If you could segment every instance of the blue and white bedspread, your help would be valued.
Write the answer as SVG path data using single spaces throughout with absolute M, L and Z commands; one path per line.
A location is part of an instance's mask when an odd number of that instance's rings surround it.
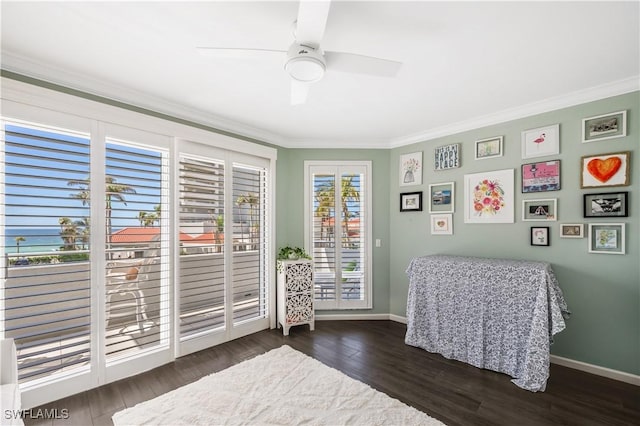
M 570 313 L 550 264 L 543 262 L 437 255 L 413 258 L 407 270 L 410 282 L 407 306 L 407 324 L 406 343 L 477 367 L 509 374 L 516 385 L 530 391 L 544 391 L 549 374 L 551 337 L 565 328 L 565 319 Z

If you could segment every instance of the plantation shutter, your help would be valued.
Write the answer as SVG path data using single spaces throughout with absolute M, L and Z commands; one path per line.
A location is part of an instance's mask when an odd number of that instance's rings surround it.
M 314 295 L 317 309 L 349 309 L 370 307 L 371 291 L 370 265 L 371 259 L 371 189 L 369 183 L 370 168 L 369 164 L 350 163 L 306 162 L 305 173 L 306 187 L 305 191 L 306 203 L 305 218 L 307 251 L 311 254 L 314 262 Z
M 5 338 L 14 338 L 17 347 L 19 381 L 23 382 L 61 374 L 70 374 L 89 367 L 90 358 L 91 286 L 90 280 L 89 235 L 90 212 L 88 204 L 74 195 L 69 183 L 87 178 L 90 166 L 89 150 L 90 142 L 88 134 L 23 124 L 4 122 L 1 148 L 3 181 L 1 191 L 2 227 L 3 286 L 2 290 L 3 320 L 1 326 Z
M 234 325 L 247 321 L 266 317 L 268 313 L 267 264 L 267 243 L 266 196 L 267 186 L 265 169 L 235 164 L 233 164 L 233 192 L 232 196 L 234 204 L 233 232 L 232 281 L 233 321 Z
M 139 353 L 145 350 L 168 344 L 167 336 L 161 332 L 169 322 L 168 291 L 168 247 L 169 243 L 168 212 L 168 152 L 109 139 L 106 144 L 105 183 L 106 264 L 105 279 L 106 325 L 106 359 Z
M 180 330 L 181 338 L 192 337 L 208 331 L 225 328 L 225 221 L 224 162 L 187 156 L 181 156 L 179 173 L 180 181 Z

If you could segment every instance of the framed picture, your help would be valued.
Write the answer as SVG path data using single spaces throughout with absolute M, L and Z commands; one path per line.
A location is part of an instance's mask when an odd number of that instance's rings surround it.
M 626 186 L 630 185 L 630 178 L 629 174 L 630 166 L 630 151 L 604 154 L 593 156 L 583 156 L 581 159 L 581 188 L 603 187 Z
M 560 150 L 559 128 L 559 124 L 523 131 L 521 136 L 522 150 L 522 159 L 546 156 L 559 154 Z
M 523 200 L 523 204 L 522 221 L 557 221 L 557 199 L 539 199 L 537 200 Z
M 550 246 L 550 240 L 549 227 L 530 227 L 530 244 L 533 246 Z
M 479 140 L 475 142 L 475 158 L 476 160 L 500 157 L 503 155 L 503 136 L 500 136 L 491 138 Z
M 625 223 L 603 223 L 601 224 L 589 224 L 588 233 L 589 247 L 588 252 L 591 253 L 614 254 L 625 254 Z
M 400 155 L 400 186 L 421 185 L 422 183 L 422 152 L 417 152 L 415 153 Z
M 497 223 L 514 223 L 515 212 L 514 203 L 514 169 L 484 172 L 464 175 L 464 223 L 492 224 Z
M 584 234 L 584 224 L 560 224 L 560 238 L 583 238 Z
M 400 212 L 411 211 L 422 211 L 422 192 L 400 193 Z
M 431 215 L 431 235 L 453 235 L 452 218 L 452 214 L 448 213 L 449 214 L 437 214 Z
M 628 217 L 628 204 L 627 202 L 628 192 L 599 193 L 583 194 L 584 202 L 584 217 Z
M 524 164 L 522 166 L 522 193 L 543 192 L 560 190 L 560 160 L 554 160 L 552 161 Z
M 585 143 L 610 139 L 618 138 L 626 136 L 626 110 L 625 110 L 587 118 L 583 119 L 582 128 L 582 142 Z
M 448 183 L 429 184 L 429 191 L 430 197 L 429 212 L 432 213 L 454 213 L 454 182 L 446 182 Z
M 434 170 L 442 170 L 460 167 L 460 144 L 453 144 L 435 148 L 434 153 Z

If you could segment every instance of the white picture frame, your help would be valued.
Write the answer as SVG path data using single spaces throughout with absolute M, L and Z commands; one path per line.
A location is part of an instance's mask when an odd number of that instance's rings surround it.
M 560 238 L 584 238 L 584 224 L 580 223 L 565 223 L 560 225 L 559 229 L 560 233 Z
M 431 235 L 453 235 L 453 216 L 450 212 L 446 214 L 434 214 L 430 216 L 431 224 Z
M 522 221 L 556 221 L 558 216 L 557 209 L 557 198 L 550 198 L 548 199 L 528 199 L 522 201 Z
M 429 184 L 429 213 L 453 213 L 455 210 L 455 182 L 445 182 L 441 183 Z
M 493 137 L 479 140 L 475 141 L 475 148 L 474 150 L 475 160 L 480 160 L 494 158 L 503 156 L 503 136 L 496 136 L 498 137 Z
M 590 223 L 588 226 L 588 253 L 610 254 L 625 255 L 625 223 Z
M 423 154 L 422 151 L 418 152 L 400 155 L 399 162 L 399 182 L 400 186 L 405 186 L 422 185 Z
M 624 137 L 627 135 L 627 111 L 624 110 L 586 118 L 582 122 L 582 143 L 588 143 Z
M 522 159 L 541 157 L 560 154 L 560 143 L 559 124 L 547 126 L 526 130 L 521 133 L 521 139 Z
M 484 224 L 515 223 L 514 169 L 496 170 L 464 175 L 464 223 Z

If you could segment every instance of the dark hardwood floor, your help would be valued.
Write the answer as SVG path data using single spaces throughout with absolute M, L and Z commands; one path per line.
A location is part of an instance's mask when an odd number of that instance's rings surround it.
M 551 364 L 551 375 L 545 392 L 535 393 L 523 390 L 514 385 L 506 375 L 476 368 L 404 344 L 405 325 L 389 321 L 319 321 L 312 333 L 306 325 L 292 328 L 288 337 L 284 337 L 280 330 L 268 330 L 183 357 L 172 363 L 142 374 L 75 395 L 38 408 L 68 410 L 69 418 L 65 420 L 43 420 L 25 419 L 25 425 L 109 425 L 114 413 L 287 343 L 296 349 L 450 425 L 640 425 L 640 387 Z

